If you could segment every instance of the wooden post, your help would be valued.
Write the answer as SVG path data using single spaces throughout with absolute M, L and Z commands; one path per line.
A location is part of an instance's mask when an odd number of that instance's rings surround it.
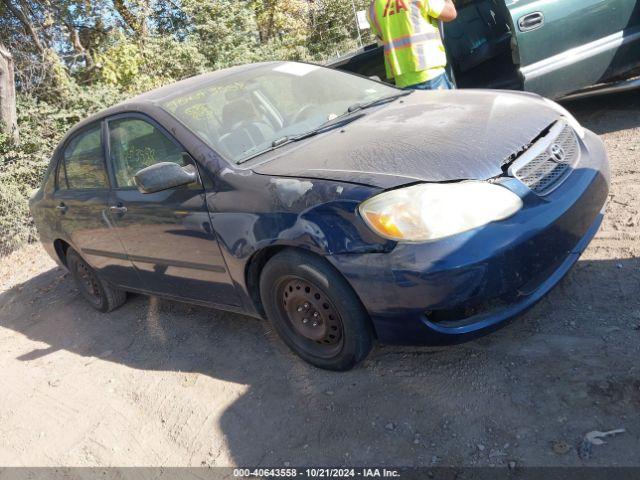
M 16 143 L 19 138 L 17 123 L 15 83 L 14 74 L 14 65 L 13 58 L 9 51 L 0 43 L 0 131 L 11 134 Z

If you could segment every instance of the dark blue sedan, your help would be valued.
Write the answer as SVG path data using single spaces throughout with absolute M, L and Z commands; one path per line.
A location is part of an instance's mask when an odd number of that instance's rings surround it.
M 285 343 L 303 359 L 321 368 L 345 370 L 365 358 L 374 342 L 412 344 L 458 341 L 491 329 L 535 303 L 559 281 L 577 259 L 599 227 L 609 185 L 607 157 L 602 142 L 559 105 L 532 94 L 478 90 L 410 93 L 358 76 L 307 64 L 279 62 L 241 66 L 196 77 L 139 96 L 84 120 L 69 132 L 56 150 L 42 185 L 30 203 L 42 242 L 52 257 L 70 271 L 84 297 L 97 309 L 107 313 L 124 303 L 127 291 L 150 294 L 268 318 Z

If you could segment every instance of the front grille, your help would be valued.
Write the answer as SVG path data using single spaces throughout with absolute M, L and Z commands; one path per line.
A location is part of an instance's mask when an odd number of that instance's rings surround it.
M 578 140 L 573 128 L 567 124 L 563 122 L 558 134 L 558 128 L 553 128 L 548 135 L 539 140 L 540 145 L 534 145 L 532 150 L 537 147 L 536 151 L 542 149 L 542 151 L 529 160 L 524 158 L 520 161 L 516 161 L 512 173 L 519 180 L 526 185 L 536 194 L 542 196 L 548 194 L 555 188 L 569 175 L 579 156 L 580 152 Z M 555 158 L 552 152 L 556 153 Z

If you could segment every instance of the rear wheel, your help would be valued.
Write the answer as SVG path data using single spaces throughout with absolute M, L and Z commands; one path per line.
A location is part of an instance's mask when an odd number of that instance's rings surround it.
M 121 306 L 126 300 L 126 292 L 112 286 L 107 282 L 101 279 L 98 275 L 80 256 L 76 251 L 70 248 L 67 253 L 66 260 L 67 266 L 82 296 L 97 310 L 104 312 L 109 312 Z
M 373 336 L 368 316 L 356 295 L 344 278 L 322 259 L 311 254 L 292 250 L 285 250 L 271 258 L 262 271 L 260 283 L 261 297 L 265 311 L 274 328 L 286 344 L 303 359 L 318 367 L 331 370 L 348 370 L 365 358 L 371 349 Z

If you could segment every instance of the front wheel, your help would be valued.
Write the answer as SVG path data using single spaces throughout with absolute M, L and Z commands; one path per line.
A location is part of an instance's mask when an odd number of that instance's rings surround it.
M 123 304 L 126 300 L 126 292 L 116 288 L 100 278 L 96 272 L 85 262 L 75 250 L 69 248 L 66 258 L 66 264 L 81 294 L 91 305 L 95 309 L 102 312 L 110 312 Z
M 284 250 L 271 258 L 262 271 L 260 282 L 261 299 L 267 316 L 282 339 L 295 353 L 308 362 L 320 368 L 331 370 L 348 370 L 364 359 L 372 349 L 373 335 L 368 316 L 355 293 L 343 277 L 321 258 L 308 253 L 294 250 Z

